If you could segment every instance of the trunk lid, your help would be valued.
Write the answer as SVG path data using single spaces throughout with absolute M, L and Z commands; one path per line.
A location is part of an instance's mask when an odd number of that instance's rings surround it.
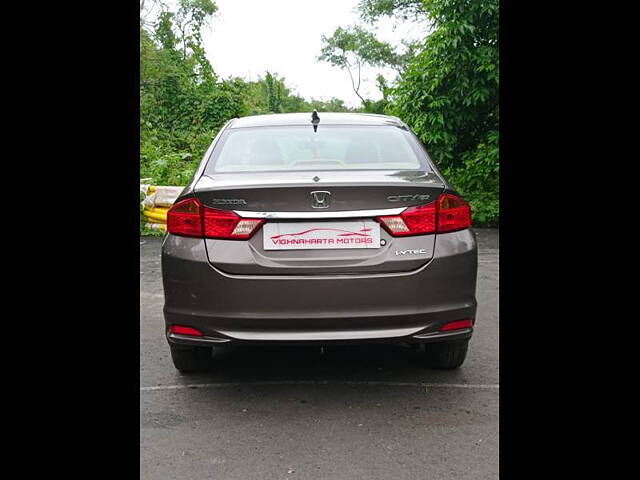
M 194 195 L 207 207 L 236 211 L 243 216 L 255 216 L 266 218 L 266 222 L 279 224 L 284 231 L 330 230 L 337 230 L 343 224 L 350 227 L 360 220 L 369 220 L 366 224 L 367 228 L 378 227 L 369 221 L 386 211 L 433 202 L 446 186 L 434 172 L 414 171 L 375 171 L 297 172 L 217 174 L 201 177 L 194 187 Z M 382 227 L 379 232 L 380 244 L 370 248 L 356 248 L 275 250 L 265 249 L 264 226 L 248 241 L 205 239 L 210 264 L 227 273 L 246 275 L 310 275 L 388 273 L 409 271 L 419 268 L 431 259 L 435 244 L 435 234 L 401 238 L 390 236 Z

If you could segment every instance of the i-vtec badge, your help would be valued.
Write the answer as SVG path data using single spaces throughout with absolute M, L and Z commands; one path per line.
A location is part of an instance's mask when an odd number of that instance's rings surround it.
M 426 201 L 432 196 L 428 194 L 413 194 L 415 195 L 408 194 L 410 195 L 392 195 L 387 197 L 387 201 L 392 202 L 399 202 L 420 201 Z
M 427 253 L 426 249 L 410 249 L 406 250 L 396 250 L 395 253 L 396 256 L 401 255 L 405 255 L 410 254 L 414 255 L 423 254 L 427 254 Z

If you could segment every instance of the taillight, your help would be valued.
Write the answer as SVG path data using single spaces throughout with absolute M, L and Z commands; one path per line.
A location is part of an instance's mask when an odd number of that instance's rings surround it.
M 461 198 L 455 195 L 447 193 L 440 196 L 437 201 L 438 205 L 438 233 L 449 232 L 464 229 L 471 226 L 471 212 L 469 204 Z
M 471 226 L 471 216 L 470 207 L 466 201 L 455 195 L 447 193 L 439 196 L 436 201 L 426 205 L 408 208 L 400 215 L 376 217 L 382 226 L 393 236 L 407 236 L 449 232 L 464 229 Z
M 233 212 L 229 211 L 208 208 L 204 207 L 204 231 L 205 237 L 211 238 L 230 239 L 246 239 L 250 238 L 256 230 L 264 221 L 260 219 L 243 219 Z
M 185 326 L 175 325 L 171 325 L 169 328 L 170 333 L 182 335 L 195 336 L 205 336 L 202 332 L 194 328 Z
M 176 203 L 167 211 L 167 230 L 173 234 L 199 238 L 203 236 L 202 211 L 202 205 L 196 198 L 189 198 Z
M 400 216 L 383 216 L 377 218 L 388 232 L 394 236 L 406 236 L 427 234 L 436 232 L 436 203 L 433 202 L 427 205 L 408 208 Z
M 259 219 L 243 219 L 233 212 L 205 207 L 195 198 L 189 198 L 174 204 L 167 213 L 167 229 L 169 233 L 185 236 L 203 238 L 234 239 L 249 239 L 265 220 Z

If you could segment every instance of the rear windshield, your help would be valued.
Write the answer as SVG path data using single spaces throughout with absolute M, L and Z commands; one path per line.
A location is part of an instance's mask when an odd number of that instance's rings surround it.
M 313 127 L 309 126 L 266 127 L 231 129 L 226 131 L 215 148 L 206 168 L 207 173 L 276 171 L 335 170 L 410 170 L 427 169 L 424 154 L 408 131 L 392 126 L 350 126 L 320 125 L 314 134 Z

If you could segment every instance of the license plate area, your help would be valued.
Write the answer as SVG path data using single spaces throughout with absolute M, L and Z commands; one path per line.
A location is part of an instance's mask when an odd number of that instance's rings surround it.
M 380 224 L 372 220 L 346 220 L 348 221 L 304 222 L 268 222 L 263 225 L 263 250 L 309 250 L 338 249 L 380 249 Z

